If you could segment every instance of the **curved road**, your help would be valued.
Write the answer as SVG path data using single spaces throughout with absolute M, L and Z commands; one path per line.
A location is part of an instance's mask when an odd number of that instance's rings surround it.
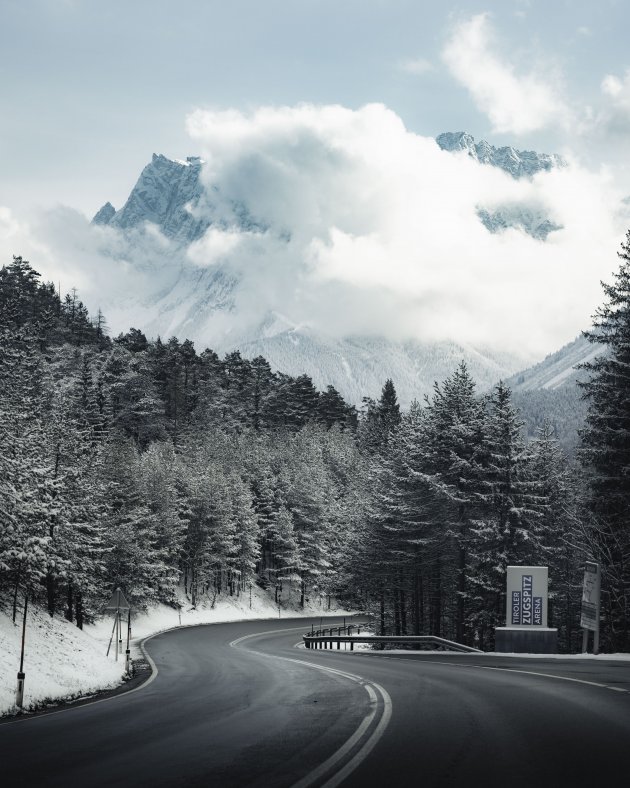
M 499 658 L 488 655 L 381 655 L 296 649 L 302 632 L 310 628 L 310 620 L 285 620 L 214 625 L 176 630 L 152 638 L 146 646 L 159 672 L 140 690 L 80 707 L 0 725 L 0 775 L 5 786 L 245 786 L 306 788 L 310 786 L 386 786 L 395 780 L 397 785 L 553 788 L 627 781 L 630 734 L 630 664 L 621 662 Z

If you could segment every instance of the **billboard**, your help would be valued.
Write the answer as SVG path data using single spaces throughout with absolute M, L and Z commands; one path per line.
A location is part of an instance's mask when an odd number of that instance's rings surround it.
M 506 627 L 547 627 L 548 587 L 548 567 L 541 567 L 507 566 L 507 606 Z
M 599 631 L 600 590 L 601 580 L 600 565 L 593 562 L 586 562 L 585 569 L 581 609 L 581 617 L 580 624 L 581 628 L 595 631 Z

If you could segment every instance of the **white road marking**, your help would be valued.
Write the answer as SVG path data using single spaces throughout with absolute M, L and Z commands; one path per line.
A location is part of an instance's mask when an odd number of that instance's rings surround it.
M 72 711 L 97 704 L 114 700 L 122 697 L 126 697 L 147 687 L 156 679 L 159 672 L 156 664 L 145 649 L 145 644 L 154 637 L 179 629 L 207 626 L 212 626 L 230 623 L 249 623 L 253 619 L 240 619 L 232 621 L 187 624 L 167 628 L 154 633 L 144 638 L 140 643 L 140 648 L 151 669 L 151 676 L 138 686 L 130 690 L 124 690 L 118 694 L 84 703 L 70 708 L 63 708 L 32 716 L 20 717 L 13 719 L 1 720 L 0 725 L 30 722 L 61 713 Z M 232 646 L 251 636 L 245 636 L 229 643 Z M 78 703 L 86 698 L 79 697 L 73 702 Z M 296 630 L 304 631 L 304 626 L 292 628 Z M 273 632 L 289 631 L 284 628 Z M 259 619 L 264 621 L 269 619 Z
M 512 668 L 480 665 L 472 665 L 469 663 L 462 663 L 446 662 L 435 660 L 423 660 L 415 661 L 418 664 L 434 664 L 458 667 L 464 667 L 477 669 L 490 670 L 512 673 L 516 673 L 554 679 L 582 684 L 615 691 L 627 694 L 630 694 L 630 690 L 601 683 L 553 674 L 549 674 Z M 381 655 L 375 652 L 373 655 L 363 652 L 360 656 L 374 656 L 384 659 L 408 662 L 414 661 L 413 659 L 407 659 L 400 657 L 392 657 Z
M 377 714 L 378 694 L 382 698 L 383 708 L 379 722 L 358 751 L 344 766 L 322 785 L 322 788 L 335 788 L 353 772 L 366 758 L 383 735 L 391 718 L 392 710 L 391 697 L 381 685 L 355 674 L 303 660 L 277 656 L 256 651 L 255 654 L 273 659 L 279 659 L 343 677 L 364 687 L 370 699 L 370 710 L 353 734 L 336 752 L 302 779 L 291 786 L 291 788 L 308 788 L 327 774 L 357 746 L 370 728 Z M 283 632 L 290 632 L 297 628 L 287 629 L 245 635 L 229 644 L 233 647 L 250 638 Z
M 238 638 L 230 642 L 229 645 L 230 647 L 234 647 L 246 640 L 257 637 L 263 636 L 269 634 L 275 634 L 285 632 L 289 632 L 298 630 L 303 631 L 305 626 L 300 627 L 282 628 L 280 629 L 270 630 L 266 632 L 262 632 L 249 634 Z
M 589 681 L 580 679 L 552 674 L 547 674 L 538 672 L 516 669 L 504 668 L 489 666 L 473 666 L 481 669 L 523 674 L 547 678 L 552 678 L 563 681 L 567 681 L 616 691 L 624 693 L 629 693 L 630 691 L 623 688 L 614 687 L 602 683 Z

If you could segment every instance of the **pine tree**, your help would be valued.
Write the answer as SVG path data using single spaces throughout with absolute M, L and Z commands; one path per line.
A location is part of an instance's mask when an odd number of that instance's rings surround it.
M 531 554 L 523 561 L 527 563 L 549 565 L 549 625 L 559 629 L 559 647 L 570 654 L 578 647 L 581 573 L 577 569 L 580 565 L 580 546 L 583 538 L 574 478 L 566 458 L 549 422 L 544 422 L 537 435 L 528 448 L 526 459 L 529 477 L 534 480 L 538 517 L 531 522 L 529 542 Z
M 593 330 L 584 334 L 592 343 L 602 345 L 602 354 L 582 366 L 590 373 L 590 379 L 582 385 L 589 406 L 585 428 L 581 435 L 580 461 L 588 474 L 590 491 L 589 506 L 594 518 L 595 528 L 594 534 L 595 558 L 602 564 L 604 609 L 602 614 L 603 640 L 605 646 L 620 651 L 630 650 L 630 527 L 627 520 L 630 507 L 630 230 L 618 254 L 621 261 L 619 269 L 613 276 L 613 284 L 601 283 L 607 300 L 597 310 L 593 319 Z
M 444 502 L 443 517 L 445 535 L 450 541 L 456 556 L 456 582 L 455 639 L 463 643 L 471 639 L 470 631 L 474 592 L 470 589 L 472 570 L 471 549 L 475 536 L 475 526 L 479 508 L 480 481 L 482 474 L 482 447 L 484 440 L 484 402 L 475 396 L 475 384 L 463 361 L 453 374 L 440 385 L 435 383 L 433 397 L 426 404 L 422 438 L 425 456 L 424 471 L 432 475 L 433 492 Z M 436 578 L 440 574 L 436 566 Z

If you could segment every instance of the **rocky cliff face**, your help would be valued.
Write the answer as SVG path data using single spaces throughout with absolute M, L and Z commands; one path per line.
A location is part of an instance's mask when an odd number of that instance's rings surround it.
M 153 154 L 152 161 L 144 168 L 125 205 L 117 212 L 108 201 L 93 218 L 94 223 L 107 225 L 125 230 L 149 222 L 158 226 L 167 237 L 187 245 L 200 238 L 211 223 L 208 217 L 194 214 L 204 190 L 199 178 L 203 161 L 197 157 L 188 157 L 186 161 L 173 160 L 161 155 Z
M 472 158 L 480 163 L 497 167 L 507 172 L 515 178 L 530 177 L 541 171 L 548 171 L 555 167 L 564 166 L 565 163 L 561 157 L 555 154 L 543 154 L 531 151 L 521 151 L 509 146 L 497 148 L 484 140 L 477 143 L 471 135 L 465 132 L 445 132 L 436 137 L 437 144 L 444 150 L 452 152 L 465 151 Z

